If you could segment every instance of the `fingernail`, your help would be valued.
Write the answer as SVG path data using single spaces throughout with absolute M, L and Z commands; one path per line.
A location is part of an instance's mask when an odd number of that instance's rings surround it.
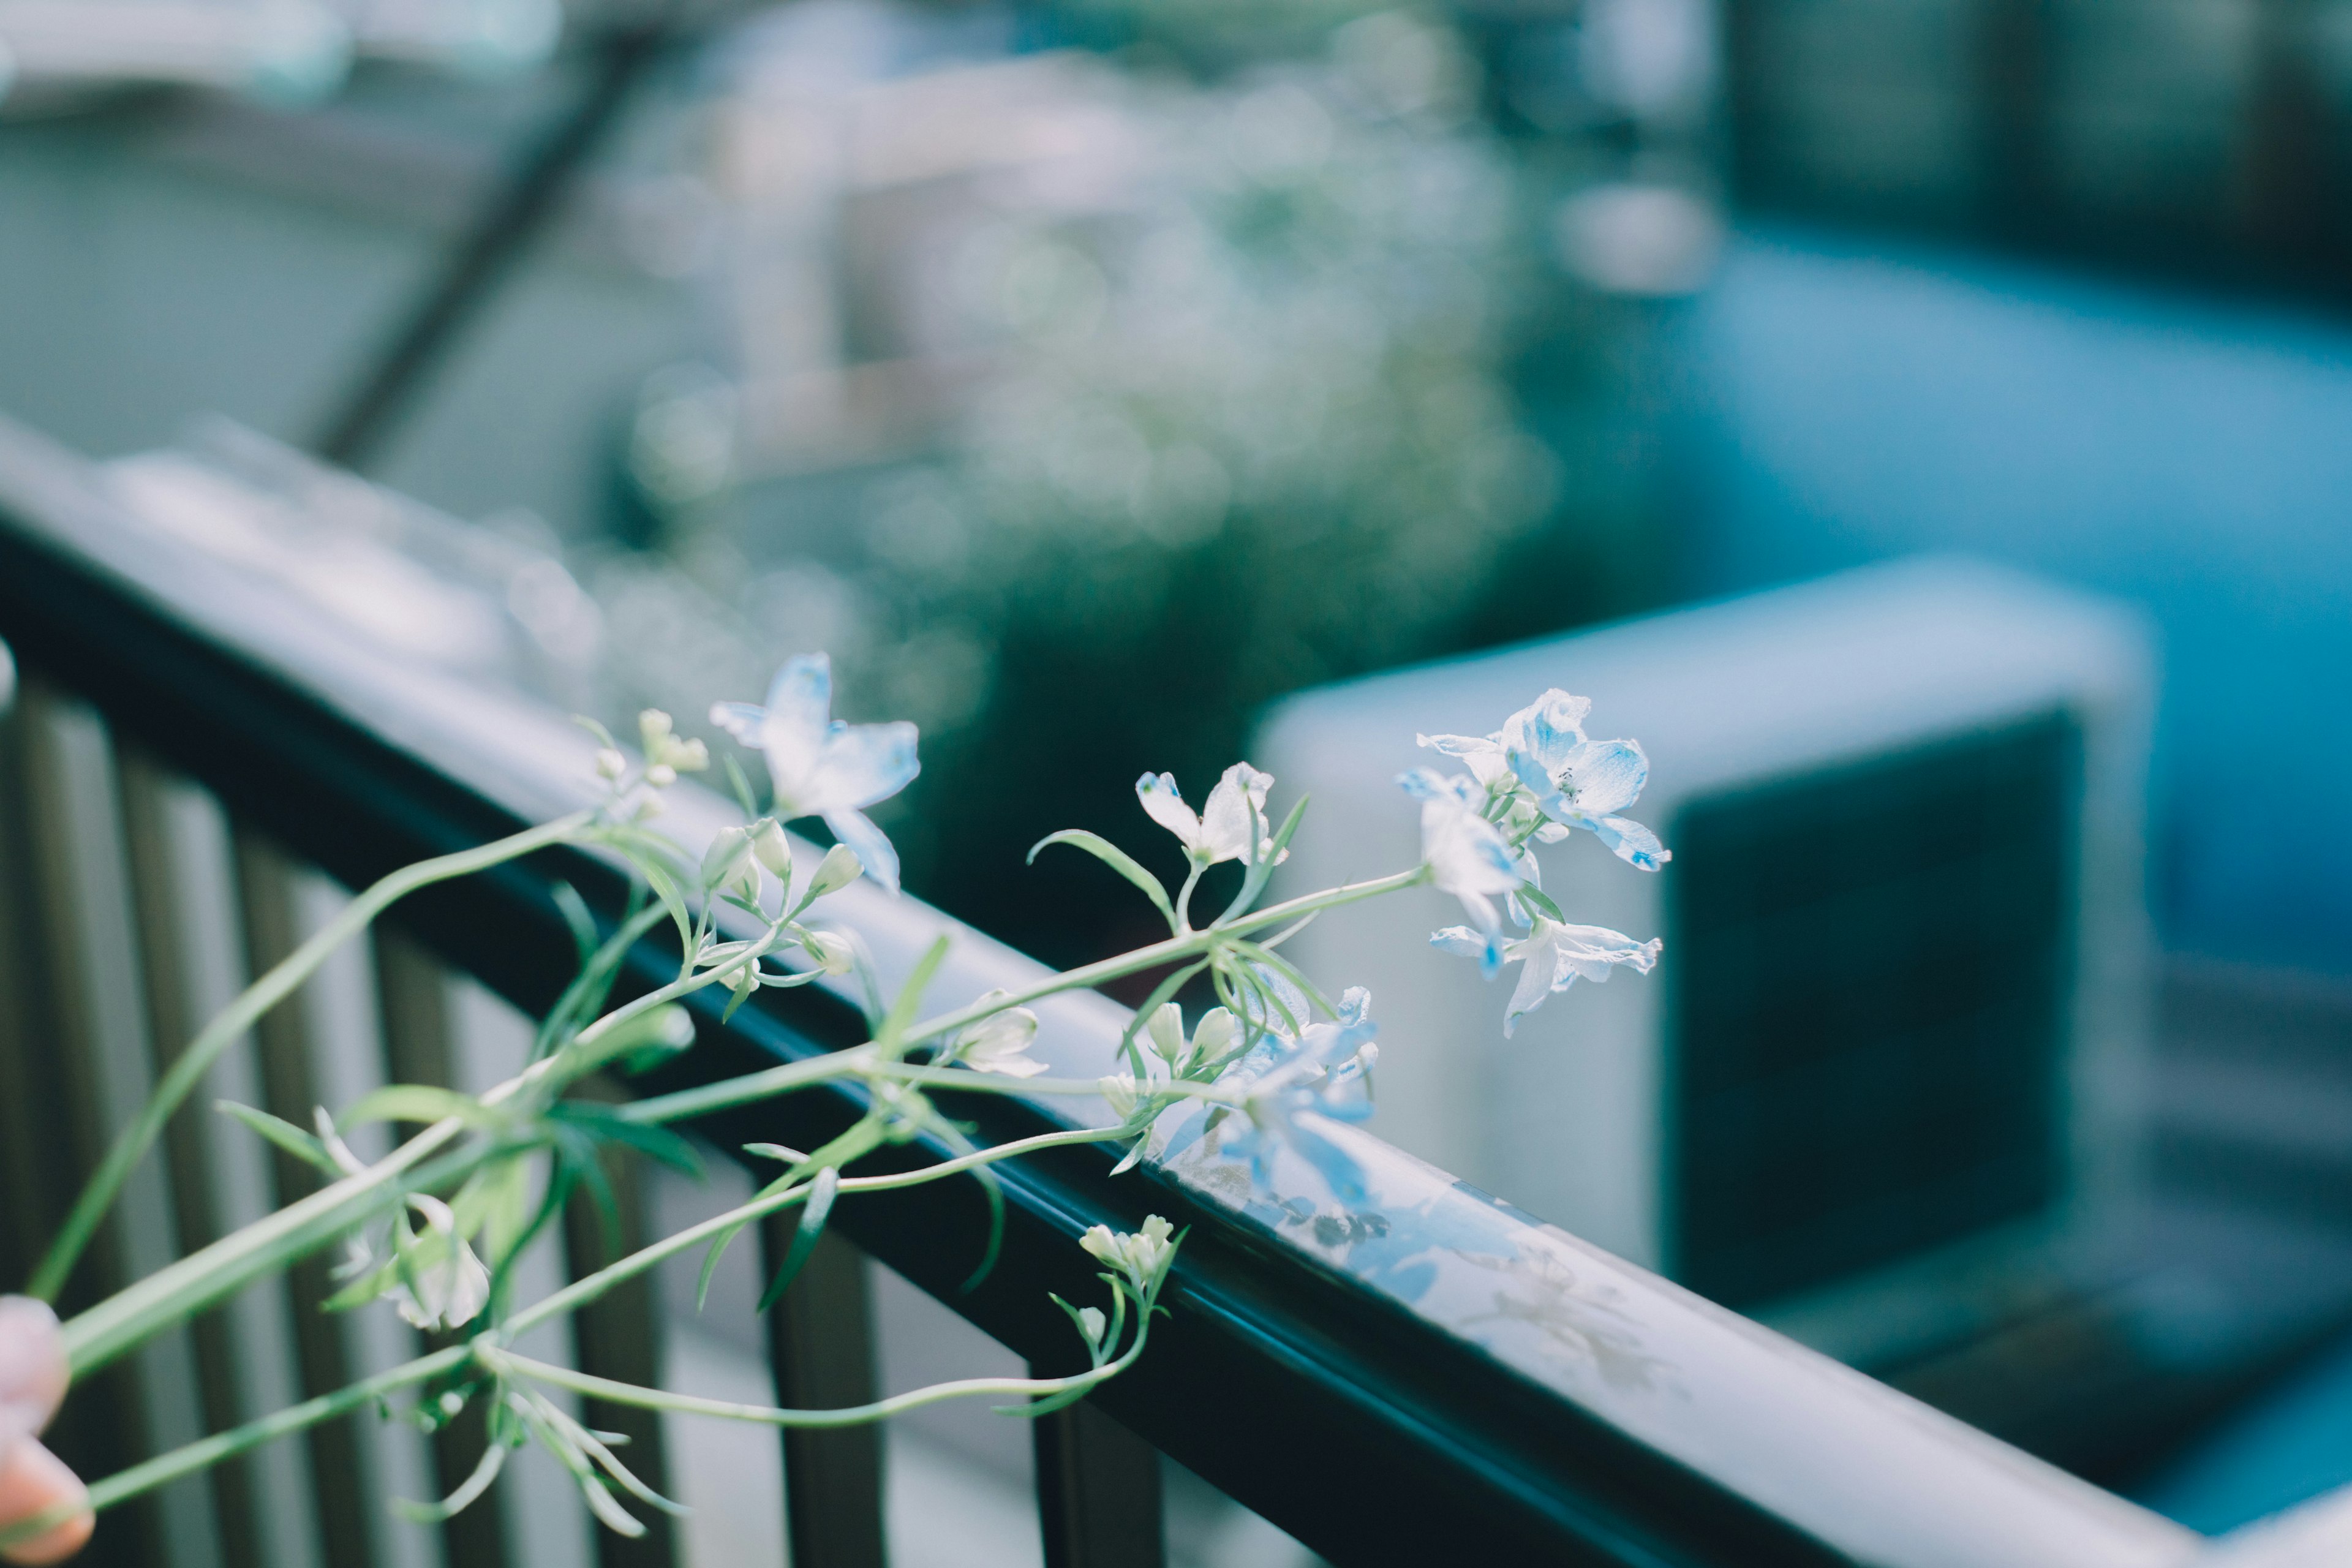
M 0 1436 L 28 1436 L 43 1428 L 67 1391 L 68 1371 L 61 1331 L 50 1307 L 30 1297 L 0 1296 Z

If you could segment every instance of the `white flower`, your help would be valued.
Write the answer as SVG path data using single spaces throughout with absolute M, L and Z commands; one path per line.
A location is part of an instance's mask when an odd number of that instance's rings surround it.
M 1136 784 L 1139 799 L 1149 815 L 1178 837 L 1195 864 L 1205 866 L 1237 859 L 1264 860 L 1272 851 L 1270 835 L 1266 832 L 1265 808 L 1273 777 L 1241 762 L 1227 768 L 1198 817 L 1182 799 L 1171 773 L 1143 774 Z
M 418 1194 L 407 1201 L 426 1221 L 425 1232 L 403 1247 L 402 1281 L 390 1293 L 402 1317 L 419 1331 L 454 1330 L 475 1319 L 488 1303 L 491 1274 L 457 1230 L 454 1215 L 445 1203 Z
M 1081 1237 L 1081 1247 L 1106 1265 L 1120 1272 L 1139 1295 L 1148 1300 L 1158 1290 L 1176 1249 L 1171 1223 L 1157 1214 L 1147 1217 L 1139 1233 L 1115 1233 L 1104 1225 L 1092 1226 Z
M 899 889 L 899 864 L 895 848 L 862 809 L 897 794 L 919 773 L 916 725 L 907 722 L 853 726 L 830 718 L 831 683 L 829 658 L 822 653 L 795 657 L 779 670 L 761 706 L 725 701 L 713 706 L 710 719 L 745 745 L 765 752 L 780 819 L 818 816 L 874 878 L 895 893 Z
M 1616 814 L 1636 801 L 1646 781 L 1647 761 L 1638 743 L 1624 740 L 1590 742 L 1583 728 L 1591 700 L 1554 688 L 1512 716 L 1491 736 L 1418 735 L 1420 744 L 1463 759 L 1490 793 L 1507 785 L 1550 820 L 1538 837 L 1550 843 L 1575 827 L 1591 831 L 1621 858 L 1642 869 L 1655 870 L 1671 857 L 1648 827 Z
M 1482 971 L 1491 975 L 1501 964 L 1501 918 L 1493 901 L 1493 896 L 1510 893 L 1526 880 L 1517 857 L 1497 829 L 1479 814 L 1485 793 L 1471 778 L 1441 776 L 1429 769 L 1416 769 L 1399 777 L 1401 786 L 1422 801 L 1423 857 L 1438 889 L 1457 898 L 1484 938 L 1481 954 Z
M 1047 1070 L 1047 1064 L 1024 1055 L 1036 1035 L 1038 1021 L 1035 1014 L 1024 1006 L 1002 1010 L 961 1032 L 950 1047 L 949 1057 L 975 1070 L 1021 1078 L 1034 1077 Z M 990 996 L 1003 996 L 1000 990 Z
M 1523 972 L 1507 1010 L 1505 1035 L 1510 1037 L 1519 1017 L 1538 1008 L 1548 995 L 1568 990 L 1579 977 L 1603 983 L 1620 964 L 1646 974 L 1655 964 L 1663 944 L 1657 938 L 1642 943 L 1618 931 L 1593 926 L 1557 923 L 1538 915 L 1530 935 L 1506 947 L 1506 962 L 1524 963 Z M 1433 934 L 1432 944 L 1462 956 L 1484 957 L 1486 939 L 1468 928 L 1456 926 Z

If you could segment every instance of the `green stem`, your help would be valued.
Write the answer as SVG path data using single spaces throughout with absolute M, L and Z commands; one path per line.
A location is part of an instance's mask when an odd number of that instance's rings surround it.
M 1189 871 L 1174 905 L 1179 935 L 1191 931 L 1189 911 L 1190 900 L 1206 868 L 1205 864 L 1188 856 Z
M 868 1076 L 887 1078 L 928 1089 L 1008 1095 L 1101 1095 L 1102 1080 L 1035 1077 L 1022 1079 L 963 1068 L 939 1068 L 908 1064 L 876 1064 L 866 1069 Z M 1232 1104 L 1242 1103 L 1231 1091 L 1208 1083 L 1172 1079 L 1138 1083 L 1138 1095 L 1198 1099 Z
M 473 1354 L 512 1362 L 530 1376 L 556 1384 L 581 1375 L 512 1356 L 486 1337 L 471 1346 L 451 1347 L 347 1388 L 188 1446 L 118 1474 L 91 1487 L 87 1508 L 100 1511 L 253 1447 L 357 1408 L 392 1390 L 429 1379 Z M 851 1410 L 745 1415 L 761 1408 L 688 1402 L 668 1406 L 748 1419 L 792 1418 L 778 1425 L 837 1426 L 882 1417 L 940 1399 L 989 1394 L 1049 1395 L 1097 1383 L 1129 1365 L 1142 1349 L 1141 1334 L 1125 1355 L 1088 1373 L 1058 1380 L 968 1380 L 918 1391 Z M 805 1200 L 809 1188 L 803 1185 L 739 1207 L 625 1258 L 540 1302 L 500 1327 L 497 1338 L 508 1341 L 547 1319 L 587 1304 L 618 1283 L 725 1229 Z M 1041 1150 L 1116 1139 L 1118 1129 L 1084 1129 L 1034 1136 L 907 1172 L 841 1181 L 844 1192 L 871 1192 L 912 1186 Z M 83 1505 L 67 1504 L 0 1533 L 0 1547 L 36 1535 L 82 1512 Z M 589 1392 L 626 1403 L 683 1399 L 593 1379 Z M 101 1362 L 74 1340 L 99 1308 L 66 1325 L 76 1378 Z M 457 1122 L 452 1118 L 404 1146 L 404 1154 Z M 377 1180 L 389 1160 L 338 1186 Z M 86 1342 L 112 1353 L 121 1331 Z M 334 1188 L 312 1196 L 326 1199 Z
M 1200 954 L 1223 941 L 1324 910 L 1415 886 L 1429 879 L 1426 866 L 1387 877 L 1307 895 L 1194 932 L 1191 932 L 1054 975 L 1015 994 L 972 1004 L 911 1026 L 898 1038 L 901 1047 L 931 1039 L 1008 1008 L 1066 991 L 1092 988 L 1112 979 Z M 680 1120 L 763 1099 L 801 1086 L 808 1079 L 793 1075 L 810 1064 L 797 1063 L 745 1075 L 697 1089 L 635 1101 L 622 1111 L 628 1120 L 651 1123 Z
M 206 1437 L 117 1473 L 89 1487 L 86 1499 L 62 1503 L 0 1531 L 0 1551 L 35 1537 L 84 1512 L 99 1512 L 263 1444 L 364 1406 L 385 1394 L 425 1381 L 460 1365 L 472 1352 L 468 1346 L 456 1346 L 408 1363 L 334 1393 L 294 1405 L 227 1432 Z
M 393 1180 L 466 1131 L 463 1120 L 449 1117 L 425 1130 L 378 1163 L 198 1250 L 92 1307 L 63 1325 L 70 1366 L 77 1380 L 138 1346 L 154 1334 L 233 1293 L 257 1278 L 308 1254 L 383 1209 L 397 1204 L 405 1189 Z M 596 1020 L 575 1036 L 574 1048 L 591 1047 L 601 1036 L 638 1015 L 721 980 L 735 970 L 761 957 L 772 933 L 720 965 L 663 986 Z M 484 1107 L 504 1104 L 567 1067 L 564 1053 L 538 1062 L 479 1097 Z
M 499 1328 L 499 1338 L 509 1341 L 544 1321 L 592 1301 L 619 1283 L 705 1241 L 713 1240 L 750 1222 L 804 1201 L 812 1189 L 805 1184 L 743 1204 L 650 1245 L 579 1279 L 520 1313 Z M 1120 1129 L 1083 1129 L 1035 1136 L 892 1175 L 843 1179 L 838 1185 L 843 1193 L 881 1191 L 915 1185 L 1044 1149 L 1110 1140 L 1122 1135 Z
M 334 950 L 366 928 L 377 915 L 404 895 L 440 881 L 472 873 L 562 842 L 593 820 L 593 813 L 581 812 L 479 847 L 416 863 L 388 875 L 357 897 L 331 921 L 256 982 L 213 1020 L 178 1057 L 131 1123 L 124 1128 L 87 1184 L 27 1285 L 27 1294 L 54 1302 L 131 1173 L 155 1142 L 164 1126 L 228 1047 L 304 982 Z
M 862 1425 L 950 1399 L 982 1396 L 1048 1397 L 1090 1388 L 1128 1369 L 1140 1354 L 1147 1338 L 1140 1326 L 1134 1341 L 1122 1355 L 1087 1373 L 1061 1378 L 973 1378 L 942 1383 L 863 1405 L 835 1409 L 800 1410 L 741 1404 L 677 1394 L 605 1379 L 500 1351 L 483 1350 L 482 1358 L 490 1368 L 614 1403 L 658 1411 L 673 1411 L 792 1428 L 826 1428 Z

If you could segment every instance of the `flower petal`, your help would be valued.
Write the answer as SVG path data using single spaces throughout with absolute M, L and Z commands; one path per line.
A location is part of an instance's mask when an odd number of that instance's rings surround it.
M 755 704 L 732 701 L 720 701 L 713 704 L 709 711 L 710 721 L 724 731 L 747 748 L 761 749 L 764 746 L 763 729 L 767 710 Z
M 900 863 L 895 848 L 882 830 L 858 810 L 844 808 L 824 813 L 823 818 L 838 841 L 856 855 L 868 875 L 894 895 L 900 890 Z
M 1673 857 L 1653 831 L 1637 822 L 1620 816 L 1609 816 L 1589 825 L 1597 837 L 1619 857 L 1638 868 L 1655 872 Z
M 764 704 L 764 723 L 772 734 L 781 727 L 812 744 L 821 737 L 830 722 L 831 677 L 829 656 L 822 652 L 796 656 L 787 660 L 772 679 Z
M 1582 725 L 1591 708 L 1591 700 L 1555 688 L 1547 690 L 1528 707 L 1508 717 L 1497 737 L 1506 751 L 1530 758 L 1547 773 L 1556 775 L 1565 764 L 1571 751 L 1585 742 Z
M 1625 740 L 1613 740 L 1580 745 L 1563 764 L 1569 776 L 1563 783 L 1572 793 L 1570 797 L 1577 810 L 1595 817 L 1608 816 L 1636 802 L 1646 782 L 1649 763 L 1638 743 Z
M 1201 816 L 1202 849 L 1213 863 L 1250 858 L 1259 837 L 1255 822 L 1264 816 L 1265 805 L 1273 779 L 1244 762 L 1229 766 L 1209 795 Z
M 1183 801 L 1171 773 L 1164 773 L 1157 774 L 1144 773 L 1135 785 L 1139 803 L 1153 820 L 1175 835 L 1190 852 L 1200 847 L 1202 837 L 1201 820 Z
M 1554 952 L 1549 944 L 1531 938 L 1526 946 L 1520 977 L 1507 1007 L 1504 1033 L 1507 1038 L 1513 1036 L 1517 1019 L 1536 1009 L 1556 987 L 1553 983 Z
M 1430 938 L 1431 945 L 1452 955 L 1484 960 L 1489 943 L 1485 936 L 1466 926 L 1454 926 L 1433 932 Z
M 823 741 L 813 768 L 808 772 L 799 804 L 803 814 L 821 814 L 840 806 L 863 808 L 896 795 L 920 773 L 918 752 L 919 730 L 914 723 L 903 721 L 872 725 L 835 726 Z
M 1659 938 L 1642 942 L 1611 929 L 1580 925 L 1562 925 L 1552 928 L 1551 935 L 1557 956 L 1557 971 L 1550 988 L 1564 992 L 1578 975 L 1597 982 L 1605 981 L 1613 968 L 1622 964 L 1645 974 L 1654 967 L 1663 944 Z

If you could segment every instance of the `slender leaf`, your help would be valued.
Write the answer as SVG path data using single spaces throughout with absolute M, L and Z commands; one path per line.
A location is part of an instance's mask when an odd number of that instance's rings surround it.
M 1067 829 L 1050 835 L 1032 847 L 1026 860 L 1032 865 L 1044 847 L 1057 844 L 1067 844 L 1090 853 L 1143 891 L 1167 921 L 1172 932 L 1179 929 L 1176 915 L 1163 883 L 1124 851 L 1098 835 L 1084 829 Z
M 922 996 L 947 954 L 950 940 L 944 934 L 938 938 L 919 962 L 885 1016 L 875 1037 L 881 1056 L 895 1057 L 898 1044 L 920 1006 Z
M 761 1313 L 767 1311 L 782 1297 L 809 1258 L 822 1234 L 840 1185 L 839 1167 L 827 1166 L 817 1173 L 810 1197 L 801 1210 L 795 1232 L 777 1271 L 757 1307 Z
M 269 1113 L 229 1100 L 216 1100 L 215 1109 L 236 1119 L 285 1152 L 314 1166 L 332 1178 L 340 1179 L 345 1174 L 316 1135 Z
M 454 1116 L 474 1125 L 498 1120 L 497 1112 L 481 1105 L 477 1100 L 452 1089 L 420 1084 L 398 1084 L 381 1087 L 364 1095 L 335 1120 L 338 1131 L 383 1121 L 404 1121 L 428 1125 Z

